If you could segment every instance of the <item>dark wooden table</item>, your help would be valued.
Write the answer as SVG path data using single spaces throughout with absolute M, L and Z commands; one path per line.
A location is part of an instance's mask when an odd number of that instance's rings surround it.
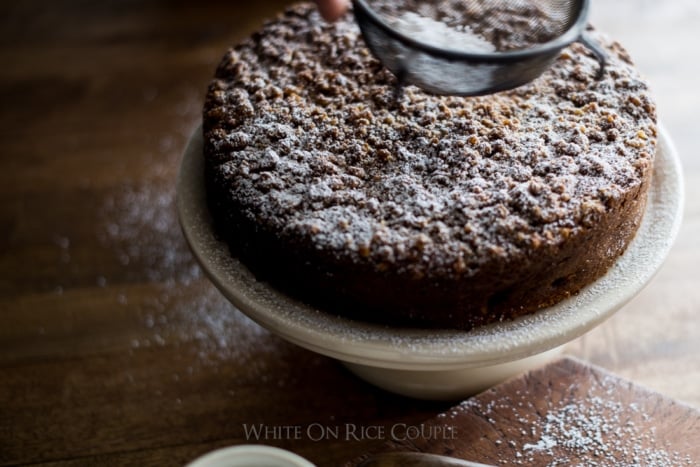
M 194 262 L 180 234 L 174 207 L 174 181 L 182 148 L 199 120 L 205 86 L 224 50 L 284 6 L 285 2 L 114 0 L 97 2 L 45 1 L 2 2 L 0 12 L 0 465 L 180 465 L 216 447 L 255 441 L 246 436 L 246 425 L 366 427 L 417 423 L 448 407 L 445 403 L 418 402 L 390 395 L 359 381 L 337 363 L 290 345 L 262 330 L 230 306 L 208 282 Z M 674 138 L 686 167 L 687 205 L 684 227 L 669 260 L 645 291 L 612 319 L 569 347 L 569 352 L 679 400 L 700 408 L 700 244 L 700 164 L 697 157 L 699 55 L 695 47 L 700 29 L 700 6 L 691 0 L 595 2 L 594 20 L 626 44 L 655 87 L 663 121 Z M 335 465 L 383 442 L 369 438 L 312 440 L 281 436 L 264 442 L 289 448 L 321 465 Z

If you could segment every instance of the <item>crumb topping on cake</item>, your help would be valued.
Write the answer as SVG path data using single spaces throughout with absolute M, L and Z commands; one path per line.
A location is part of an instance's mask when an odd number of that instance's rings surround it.
M 303 238 L 320 251 L 354 263 L 369 265 L 379 271 L 389 269 L 421 277 L 467 277 L 495 258 L 515 261 L 546 247 L 555 247 L 571 235 L 592 226 L 611 204 L 649 177 L 656 145 L 655 108 L 644 83 L 620 45 L 595 32 L 595 37 L 609 52 L 605 76 L 596 81 L 597 61 L 580 43 L 566 48 L 549 71 L 532 83 L 514 90 L 484 97 L 439 97 L 408 86 L 396 100 L 395 78 L 370 55 L 351 16 L 334 24 L 325 23 L 310 4 L 291 8 L 246 41 L 227 52 L 208 91 L 204 120 L 206 164 L 226 183 L 233 203 L 252 221 L 290 238 Z

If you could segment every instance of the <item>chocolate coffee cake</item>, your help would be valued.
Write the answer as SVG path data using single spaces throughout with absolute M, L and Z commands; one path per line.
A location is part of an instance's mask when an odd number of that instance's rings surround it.
M 401 326 L 467 328 L 530 313 L 564 299 L 603 275 L 632 239 L 643 215 L 656 146 L 656 114 L 647 86 L 620 45 L 595 32 L 591 32 L 609 53 L 605 75 L 597 80 L 598 63 L 586 48 L 576 43 L 565 49 L 552 68 L 537 80 L 518 89 L 484 97 L 438 97 L 409 86 L 397 95 L 395 78 L 370 55 L 350 14 L 336 24 L 325 23 L 310 3 L 293 7 L 225 54 L 210 85 L 204 110 L 206 177 L 210 207 L 220 232 L 233 251 L 259 278 L 329 312 Z

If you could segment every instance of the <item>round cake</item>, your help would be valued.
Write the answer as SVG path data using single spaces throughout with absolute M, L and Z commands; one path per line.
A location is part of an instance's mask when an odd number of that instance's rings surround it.
M 641 222 L 651 177 L 656 143 L 656 111 L 647 86 L 620 45 L 593 31 L 589 31 L 609 53 L 604 75 L 597 80 L 599 63 L 585 47 L 576 43 L 565 49 L 550 69 L 536 81 L 514 90 L 481 97 L 434 96 L 411 86 L 397 94 L 395 78 L 370 54 L 351 15 L 333 24 L 325 23 L 311 4 L 293 6 L 225 55 L 209 88 L 204 109 L 205 173 L 210 208 L 219 232 L 231 249 L 260 279 L 328 312 L 399 326 L 467 329 L 533 312 L 568 297 L 604 274 L 628 245 Z

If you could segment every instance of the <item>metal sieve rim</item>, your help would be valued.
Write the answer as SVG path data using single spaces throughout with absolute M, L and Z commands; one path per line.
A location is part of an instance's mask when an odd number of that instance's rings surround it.
M 539 56 L 553 53 L 579 40 L 587 26 L 590 7 L 590 0 L 578 0 L 578 11 L 576 19 L 566 31 L 551 41 L 526 49 L 497 52 L 465 52 L 438 47 L 415 39 L 402 33 L 391 26 L 374 10 L 367 4 L 366 0 L 353 0 L 353 6 L 355 14 L 362 30 L 363 19 L 372 22 L 386 34 L 403 43 L 428 54 L 450 60 L 460 60 L 476 62 L 499 63 L 506 63 L 525 60 Z

